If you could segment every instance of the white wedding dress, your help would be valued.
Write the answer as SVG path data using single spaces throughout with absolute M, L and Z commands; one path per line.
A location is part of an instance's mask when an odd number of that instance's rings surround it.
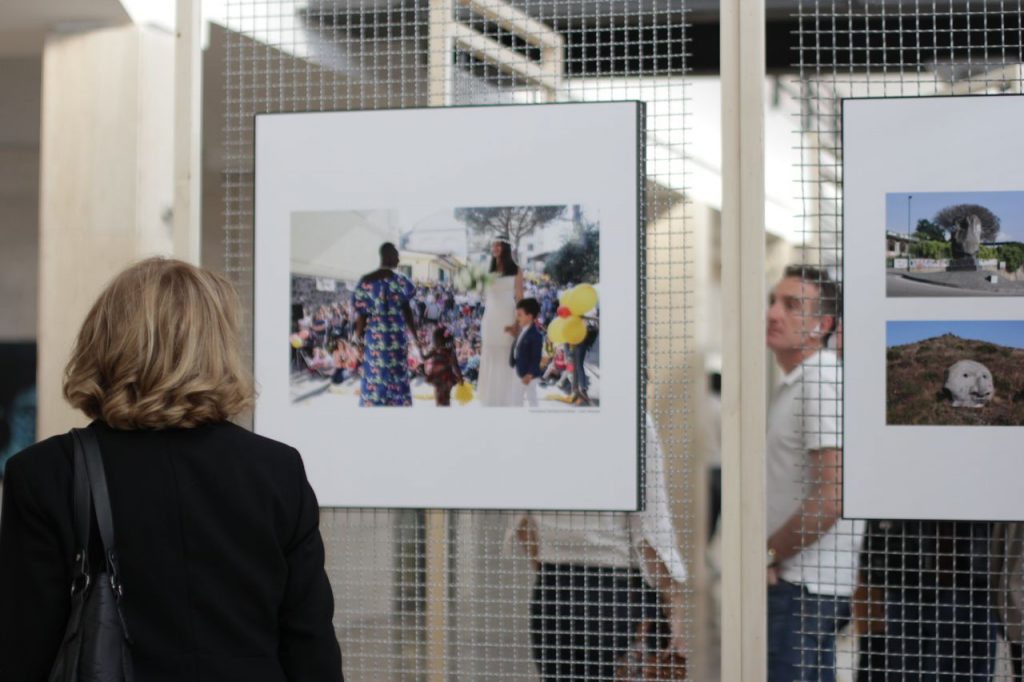
M 515 324 L 515 276 L 496 277 L 484 292 L 484 313 L 481 323 L 481 355 L 477 396 L 482 406 L 490 407 L 521 407 L 523 403 L 523 387 L 510 363 L 510 355 L 514 338 L 504 328 Z

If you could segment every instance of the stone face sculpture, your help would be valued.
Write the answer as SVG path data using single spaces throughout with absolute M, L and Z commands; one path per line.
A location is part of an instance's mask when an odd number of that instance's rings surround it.
M 981 221 L 976 215 L 971 214 L 958 226 L 954 238 L 958 245 L 965 255 L 975 256 L 979 249 L 981 242 L 981 230 L 982 226 Z
M 952 403 L 954 407 L 982 407 L 991 400 L 994 395 L 994 384 L 990 370 L 982 363 L 971 360 L 961 360 L 953 364 L 947 369 L 945 387 L 952 397 Z
M 958 222 L 952 233 L 952 260 L 948 270 L 976 270 L 980 269 L 977 263 L 976 257 L 981 245 L 982 224 L 980 218 L 973 213 Z

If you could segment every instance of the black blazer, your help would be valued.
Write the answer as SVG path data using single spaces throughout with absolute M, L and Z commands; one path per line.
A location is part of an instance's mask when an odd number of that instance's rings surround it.
M 160 431 L 118 431 L 94 422 L 107 474 L 125 594 L 123 608 L 131 637 L 137 678 L 140 682 L 215 680 L 225 682 L 341 682 L 341 657 L 333 626 L 333 596 L 324 568 L 324 549 L 318 525 L 318 506 L 297 450 L 226 423 Z M 74 546 L 71 494 L 73 446 L 69 435 L 60 435 L 33 445 L 7 462 L 0 521 L 0 679 L 4 682 L 44 682 L 60 643 L 70 608 L 69 594 Z M 94 526 L 91 566 L 101 566 L 102 554 Z
M 510 366 L 516 369 L 517 375 L 521 378 L 530 375 L 535 378 L 539 378 L 542 373 L 539 365 L 542 356 L 544 337 L 535 325 L 531 325 L 524 334 L 513 343 L 510 355 Z

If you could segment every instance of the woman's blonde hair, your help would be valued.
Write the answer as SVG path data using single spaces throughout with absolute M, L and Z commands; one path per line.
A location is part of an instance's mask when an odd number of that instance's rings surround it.
M 103 291 L 85 319 L 66 368 L 63 388 L 64 398 L 91 418 L 102 420 L 115 429 L 143 429 L 186 428 L 229 419 L 251 407 L 255 396 L 253 379 L 240 358 L 239 307 L 236 291 L 223 276 L 174 259 L 150 258 L 124 270 Z

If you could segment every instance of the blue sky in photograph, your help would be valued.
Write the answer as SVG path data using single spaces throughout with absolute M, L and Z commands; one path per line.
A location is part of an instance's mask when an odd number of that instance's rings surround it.
M 910 203 L 910 218 L 911 232 L 915 231 L 918 220 L 923 218 L 932 220 L 937 212 L 948 206 L 965 203 L 982 205 L 1000 218 L 1001 230 L 998 241 L 1024 241 L 1024 191 L 1004 192 L 934 192 L 890 193 L 886 194 L 886 231 L 906 234 L 908 225 L 908 196 L 912 196 Z
M 887 321 L 886 326 L 886 343 L 887 347 L 909 344 L 950 333 L 962 338 L 988 342 L 1015 348 L 1024 348 L 1024 321 L 982 321 Z

